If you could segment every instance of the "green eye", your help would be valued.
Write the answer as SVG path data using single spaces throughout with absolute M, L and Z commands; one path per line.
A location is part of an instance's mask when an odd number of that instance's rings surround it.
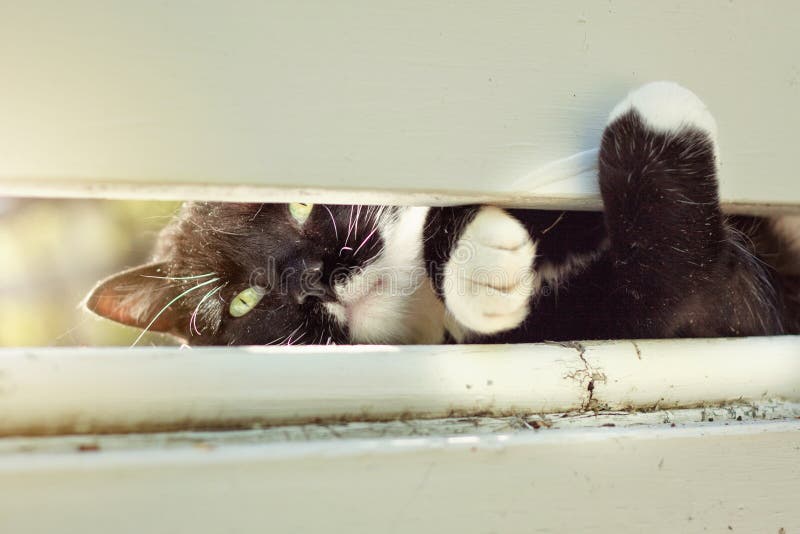
M 314 204 L 304 203 L 289 203 L 289 209 L 290 213 L 297 222 L 302 225 L 308 218 L 310 214 Z
M 250 287 L 236 295 L 229 306 L 229 312 L 232 317 L 242 317 L 251 311 L 263 298 L 265 294 L 261 288 Z

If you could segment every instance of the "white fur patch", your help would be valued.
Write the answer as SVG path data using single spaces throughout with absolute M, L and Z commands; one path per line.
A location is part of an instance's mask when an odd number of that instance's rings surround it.
M 362 270 L 334 287 L 338 302 L 325 304 L 326 309 L 339 323 L 348 326 L 352 343 L 441 344 L 444 336 L 444 307 L 435 294 L 425 271 L 423 263 L 423 228 L 429 208 L 410 207 L 398 209 L 381 216 L 377 223 L 378 231 L 384 243 L 384 248 L 373 261 Z
M 646 84 L 633 91 L 611 111 L 608 120 L 609 124 L 631 109 L 635 109 L 650 128 L 662 132 L 677 132 L 688 127 L 696 128 L 708 134 L 716 146 L 717 128 L 716 122 L 704 103 L 694 93 L 674 82 L 660 81 Z
M 454 320 L 471 331 L 487 335 L 518 327 L 528 315 L 530 298 L 538 284 L 532 270 L 536 247 L 523 225 L 503 210 L 495 207 L 483 207 L 465 229 L 444 269 L 443 291 L 447 310 Z

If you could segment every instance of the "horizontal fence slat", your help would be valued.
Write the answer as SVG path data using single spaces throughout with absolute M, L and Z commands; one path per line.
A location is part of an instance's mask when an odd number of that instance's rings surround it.
M 489 204 L 513 208 L 596 211 L 602 210 L 602 201 L 596 193 L 569 196 L 558 193 L 542 194 L 510 194 L 502 192 L 473 192 L 438 190 L 427 190 L 329 189 L 302 187 L 283 187 L 248 185 L 171 184 L 103 183 L 58 183 L 0 182 L 0 194 L 18 197 L 44 198 L 158 200 L 184 201 L 189 200 L 235 202 L 272 202 L 276 203 L 302 201 L 321 204 L 351 204 L 355 202 L 368 205 L 444 206 L 474 204 Z M 721 206 L 725 212 L 731 214 L 775 215 L 800 213 L 800 204 L 746 201 L 735 202 L 723 201 Z
M 767 399 L 800 400 L 800 337 L 794 336 L 756 338 L 596 342 L 566 346 L 555 344 L 526 345 L 277 347 L 210 348 L 183 350 L 173 348 L 9 349 L 0 351 L 0 435 L 146 431 L 195 428 L 220 428 L 324 421 L 383 420 L 413 417 L 432 418 L 459 415 L 564 412 L 573 410 L 664 409 Z
M 196 447 L 167 450 L 100 451 L 66 454 L 0 456 L 0 483 L 9 490 L 0 503 L 3 528 L 6 532 L 47 533 L 67 530 L 83 533 L 195 533 L 230 531 L 262 532 L 267 524 L 272 532 L 530 532 L 534 530 L 561 532 L 795 532 L 800 526 L 797 498 L 800 487 L 799 421 L 727 425 L 715 424 L 684 428 L 595 429 L 590 435 L 583 431 L 542 431 L 525 435 L 384 440 L 351 440 L 289 445 Z M 42 495 L 47 497 L 47 513 L 42 513 Z
M 794 159 L 796 132 L 800 130 L 800 77 L 795 54 L 800 6 L 795 2 L 641 2 L 625 0 L 609 4 L 575 0 L 545 6 L 531 2 L 371 4 L 244 3 L 233 10 L 220 4 L 183 1 L 118 4 L 87 0 L 66 3 L 53 0 L 5 4 L 0 22 L 0 68 L 5 73 L 0 102 L 0 195 L 194 198 L 263 201 L 304 196 L 353 202 L 348 193 L 366 194 L 373 203 L 453 203 L 453 198 L 531 206 L 598 207 L 594 186 L 585 176 L 554 183 L 531 173 L 556 160 L 596 148 L 608 111 L 627 91 L 647 81 L 670 78 L 698 92 L 720 123 L 722 200 L 742 211 L 755 204 L 800 206 Z M 244 187 L 226 194 L 228 186 Z

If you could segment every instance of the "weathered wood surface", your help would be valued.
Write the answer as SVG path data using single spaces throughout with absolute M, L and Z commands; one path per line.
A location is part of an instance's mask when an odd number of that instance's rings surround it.
M 797 497 L 800 492 L 800 420 L 787 422 L 712 424 L 697 426 L 555 430 L 502 435 L 328 441 L 290 444 L 201 446 L 166 449 L 106 451 L 84 447 L 84 452 L 0 455 L 0 486 L 6 489 L 0 502 L 0 527 L 4 532 L 47 533 L 65 531 L 87 533 L 318 532 L 604 532 L 747 532 L 790 533 L 800 529 Z
M 6 349 L 0 352 L 0 435 L 24 435 L 171 430 L 199 428 L 248 428 L 254 424 L 391 420 L 399 418 L 486 415 L 494 416 L 590 410 L 665 409 L 773 399 L 800 400 L 800 336 L 758 338 L 597 342 L 570 345 L 544 344 L 448 346 L 229 347 L 182 350 L 175 348 L 122 348 Z
M 608 428 L 633 428 L 648 432 L 678 427 L 716 430 L 721 425 L 739 426 L 759 422 L 784 422 L 800 418 L 800 403 L 781 401 L 752 401 L 711 405 L 695 408 L 618 411 L 598 410 L 527 414 L 499 417 L 477 416 L 424 419 L 399 418 L 391 421 L 318 422 L 299 425 L 264 426 L 256 423 L 251 428 L 236 430 L 196 430 L 154 433 L 106 434 L 0 437 L 0 458 L 31 459 L 53 454 L 122 451 L 167 451 L 197 448 L 208 450 L 234 446 L 302 443 L 326 441 L 381 440 L 385 445 L 396 439 L 419 438 L 446 438 L 459 436 L 471 439 L 476 436 L 523 435 L 558 430 L 584 430 Z

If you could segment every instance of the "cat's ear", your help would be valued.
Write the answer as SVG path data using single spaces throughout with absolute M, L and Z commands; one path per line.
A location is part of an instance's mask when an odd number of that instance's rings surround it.
M 174 333 L 184 331 L 183 326 L 187 322 L 186 313 L 178 302 L 168 306 L 171 300 L 181 292 L 180 286 L 165 278 L 167 271 L 165 263 L 151 263 L 117 273 L 99 282 L 86 297 L 84 304 L 87 309 L 100 316 L 125 325 L 157 332 Z

